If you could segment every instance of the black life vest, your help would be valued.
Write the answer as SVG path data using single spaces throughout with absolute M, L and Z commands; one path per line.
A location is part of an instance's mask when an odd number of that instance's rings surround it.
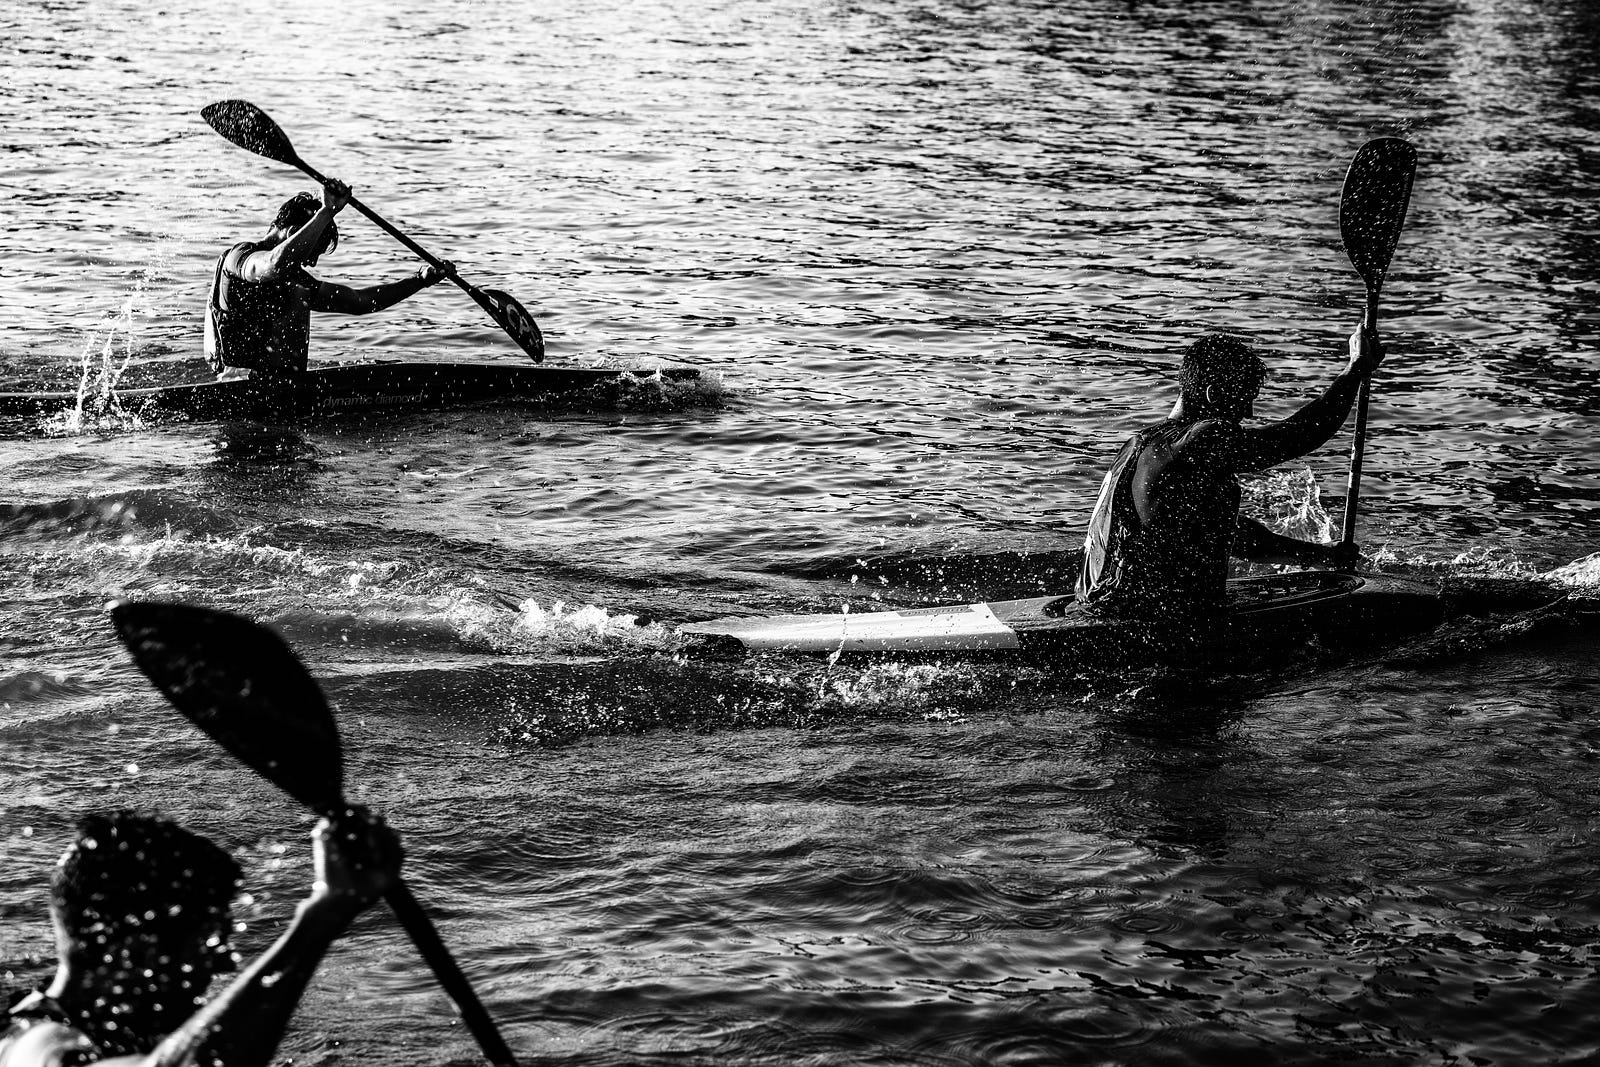
M 1086 534 L 1083 559 L 1075 599 L 1109 613 L 1145 616 L 1184 615 L 1219 610 L 1224 603 L 1230 550 L 1236 525 L 1240 491 L 1232 469 L 1207 470 L 1200 482 L 1183 487 L 1195 497 L 1186 500 L 1180 491 L 1159 502 L 1160 522 L 1146 525 L 1135 507 L 1133 485 L 1141 460 L 1152 447 L 1172 453 L 1171 469 L 1194 460 L 1180 449 L 1192 435 L 1215 424 L 1165 422 L 1138 432 L 1123 445 L 1106 476 Z M 1152 477 L 1159 482 L 1163 472 L 1158 470 Z
M 228 267 L 231 258 L 236 263 L 259 248 L 258 244 L 247 242 L 234 245 L 218 259 L 206 311 L 205 354 L 214 371 L 220 374 L 226 368 L 244 368 L 271 374 L 295 374 L 305 371 L 309 345 L 309 304 L 318 282 L 301 268 L 293 269 L 286 278 L 269 281 L 247 281 Z

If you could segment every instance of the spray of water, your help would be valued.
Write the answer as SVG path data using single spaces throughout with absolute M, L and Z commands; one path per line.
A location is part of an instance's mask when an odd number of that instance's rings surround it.
M 116 388 L 132 360 L 136 338 L 136 309 L 142 293 L 137 289 L 126 297 L 119 312 L 99 330 L 87 336 L 81 358 L 80 379 L 74 405 L 65 411 L 47 418 L 43 429 L 50 434 L 73 435 L 109 429 L 120 430 L 141 428 L 143 424 L 136 414 L 125 409 L 116 393 Z
M 1333 518 L 1322 506 L 1319 486 L 1310 468 L 1275 470 L 1263 478 L 1245 483 L 1243 502 L 1247 513 L 1255 514 L 1277 532 L 1296 539 L 1327 543 L 1336 540 Z

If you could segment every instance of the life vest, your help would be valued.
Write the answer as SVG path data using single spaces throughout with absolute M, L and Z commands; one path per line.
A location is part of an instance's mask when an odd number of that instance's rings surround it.
M 229 367 L 276 374 L 295 374 L 305 371 L 309 344 L 309 301 L 318 283 L 300 267 L 290 271 L 287 278 L 268 281 L 247 281 L 236 273 L 238 260 L 258 250 L 258 244 L 245 242 L 233 246 L 217 260 L 205 315 L 204 352 L 213 370 L 219 374 Z M 232 259 L 235 270 L 227 269 Z
M 1083 560 L 1075 592 L 1077 601 L 1091 604 L 1104 599 L 1118 586 L 1123 570 L 1120 550 L 1140 526 L 1132 495 L 1132 480 L 1136 470 L 1137 460 L 1154 428 L 1148 428 L 1137 433 L 1122 446 L 1103 480 L 1085 538 Z
M 1132 485 L 1146 451 L 1156 447 L 1170 454 L 1168 470 L 1182 470 L 1176 466 L 1194 461 L 1180 450 L 1192 435 L 1210 424 L 1165 422 L 1138 432 L 1124 444 L 1105 477 L 1086 535 L 1083 560 L 1075 593 L 1076 600 L 1109 613 L 1145 616 L 1184 615 L 1219 609 L 1224 602 L 1229 557 L 1241 494 L 1232 469 L 1207 471 L 1204 480 L 1181 487 L 1162 486 L 1170 496 L 1158 503 L 1162 521 L 1148 525 L 1139 518 Z M 1165 470 L 1156 470 L 1151 478 L 1159 483 Z M 1198 495 L 1185 500 L 1183 492 Z

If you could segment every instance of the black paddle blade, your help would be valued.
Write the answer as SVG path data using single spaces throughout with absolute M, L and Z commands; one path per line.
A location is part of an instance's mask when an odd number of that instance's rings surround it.
M 542 362 L 544 355 L 544 343 L 541 331 L 532 317 L 514 297 L 504 291 L 493 289 L 480 290 L 488 302 L 480 301 L 496 321 L 536 363 Z
M 303 165 L 285 133 L 264 111 L 245 100 L 230 99 L 209 104 L 201 110 L 202 118 L 219 134 L 236 145 L 261 156 L 297 167 Z
M 180 713 L 243 763 L 305 805 L 323 814 L 344 807 L 342 749 L 334 718 L 318 686 L 292 652 L 276 634 L 240 616 L 190 605 L 158 602 L 127 602 L 114 605 L 110 612 L 117 631 L 137 665 Z
M 1416 152 L 1409 143 L 1399 138 L 1386 137 L 1370 140 L 1359 149 L 1349 169 L 1342 192 L 1339 216 L 1341 236 L 1350 261 L 1366 283 L 1369 292 L 1376 293 L 1381 287 L 1406 218 L 1416 165 Z

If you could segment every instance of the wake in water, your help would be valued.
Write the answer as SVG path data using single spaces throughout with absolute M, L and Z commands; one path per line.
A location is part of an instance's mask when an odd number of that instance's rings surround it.
M 640 358 L 624 364 L 628 369 L 652 372 L 644 375 L 625 375 L 617 379 L 615 384 L 595 388 L 607 393 L 610 405 L 622 410 L 639 411 L 673 411 L 697 408 L 717 408 L 727 402 L 731 395 L 720 372 L 703 368 L 695 378 L 669 378 L 663 372 L 667 364 L 658 359 Z
M 507 597 L 493 568 L 438 566 L 443 546 L 424 548 L 411 560 L 382 552 L 349 554 L 327 546 L 262 544 L 230 516 L 146 492 L 11 508 L 0 519 L 13 537 L 26 533 L 27 546 L 7 555 L 13 601 L 60 618 L 34 628 L 104 635 L 104 603 L 117 599 L 174 599 L 232 611 L 274 626 L 319 674 L 365 678 L 393 706 L 447 719 L 454 709 L 470 709 L 470 730 L 515 747 L 563 745 L 581 737 L 665 729 L 688 731 L 807 726 L 844 721 L 944 721 L 1023 710 L 1168 706 L 1197 692 L 1195 681 L 1146 670 L 1065 675 L 1046 664 L 924 657 L 872 661 L 773 654 L 731 657 L 709 654 L 665 623 L 622 608 L 557 571 L 538 581 L 535 594 Z M 1396 665 L 1476 654 L 1545 630 L 1591 625 L 1600 601 L 1600 553 L 1542 573 L 1507 554 L 1481 551 L 1438 561 L 1384 551 L 1367 560 L 1374 569 L 1430 580 L 1442 588 L 1454 619 L 1440 630 L 1379 658 Z M 951 583 L 1004 574 L 1023 584 L 1045 580 L 1064 592 L 1076 552 L 945 557 L 930 571 L 927 560 L 847 561 L 846 574 L 902 577 L 912 584 L 932 574 L 938 585 L 895 594 L 943 600 Z M 18 653 L 0 674 L 0 690 L 25 705 L 62 686 L 87 698 L 104 684 L 106 665 L 87 639 L 82 660 L 61 652 L 45 660 Z M 1326 518 L 1302 503 L 1315 486 L 1291 476 L 1285 495 L 1302 494 L 1287 520 L 1315 526 Z M 1206 692 L 1253 693 L 1282 673 L 1208 681 Z M 1290 672 L 1329 668 L 1311 648 Z

